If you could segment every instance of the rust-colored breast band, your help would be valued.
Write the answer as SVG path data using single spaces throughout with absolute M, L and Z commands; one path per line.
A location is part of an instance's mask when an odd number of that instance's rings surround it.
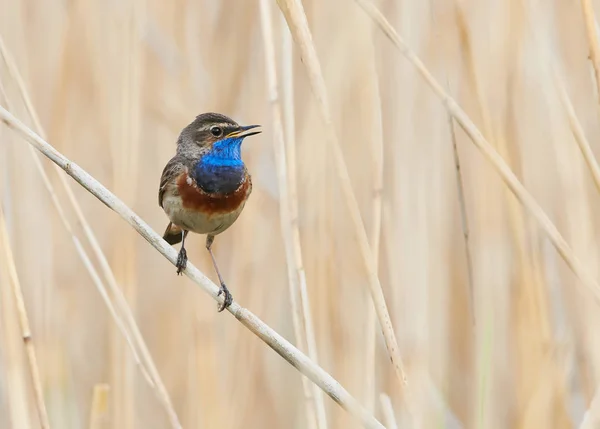
M 228 213 L 237 210 L 242 203 L 247 199 L 251 183 L 250 177 L 247 175 L 242 183 L 234 192 L 227 194 L 210 194 L 205 192 L 196 185 L 185 171 L 177 177 L 177 186 L 182 202 L 183 207 L 189 210 L 201 212 L 207 214 Z

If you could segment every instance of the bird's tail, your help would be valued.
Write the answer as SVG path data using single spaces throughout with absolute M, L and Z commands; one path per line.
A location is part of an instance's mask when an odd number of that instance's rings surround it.
M 167 241 L 169 244 L 174 245 L 179 243 L 182 239 L 182 229 L 175 225 L 170 222 L 167 227 L 163 235 L 163 239 Z

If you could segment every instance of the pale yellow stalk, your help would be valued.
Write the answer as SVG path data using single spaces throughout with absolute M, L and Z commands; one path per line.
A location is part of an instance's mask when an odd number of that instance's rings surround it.
M 7 270 L 11 287 L 13 294 L 14 304 L 17 310 L 24 346 L 26 352 L 28 365 L 34 392 L 36 408 L 40 424 L 42 429 L 50 429 L 50 424 L 44 400 L 44 392 L 39 369 L 35 347 L 22 291 L 17 272 L 13 255 L 9 241 L 4 212 L 0 205 L 0 245 L 3 256 L 1 259 L 7 263 L 3 268 Z
M 401 358 L 397 341 L 383 292 L 374 263 L 373 253 L 370 248 L 366 232 L 360 214 L 359 208 L 352 187 L 349 175 L 333 124 L 324 80 L 321 70 L 320 64 L 308 25 L 302 4 L 299 0 L 277 0 L 300 52 L 310 81 L 312 92 L 316 99 L 320 113 L 325 125 L 325 140 L 332 146 L 336 169 L 342 186 L 343 196 L 348 207 L 361 254 L 362 259 L 367 271 L 370 292 L 384 336 L 387 349 L 396 375 L 402 385 L 409 412 L 412 413 L 413 407 L 408 381 Z
M 269 0 L 261 0 L 260 4 L 265 58 L 265 66 L 267 73 L 268 93 L 271 109 L 272 128 L 274 135 L 273 140 L 279 188 L 281 228 L 285 246 L 288 269 L 292 271 L 289 276 L 289 290 L 292 307 L 292 315 L 297 345 L 300 349 L 306 344 L 308 355 L 314 362 L 318 362 L 318 357 L 309 300 L 306 290 L 306 283 L 303 277 L 302 261 L 297 218 L 297 213 L 293 213 L 289 193 L 289 185 L 286 157 L 286 151 L 277 73 L 272 19 Z M 328 425 L 322 391 L 313 383 L 312 390 L 312 403 L 307 401 L 307 426 L 312 426 L 316 420 L 316 427 L 320 429 L 326 429 Z

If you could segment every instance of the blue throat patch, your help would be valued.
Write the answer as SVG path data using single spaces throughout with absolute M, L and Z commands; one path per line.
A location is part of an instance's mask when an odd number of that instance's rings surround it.
M 225 194 L 233 192 L 238 188 L 244 179 L 245 171 L 245 167 L 241 157 L 241 145 L 244 138 L 230 138 L 215 142 L 210 152 L 206 153 L 195 165 L 192 172 L 193 178 L 200 188 L 208 193 L 220 193 Z

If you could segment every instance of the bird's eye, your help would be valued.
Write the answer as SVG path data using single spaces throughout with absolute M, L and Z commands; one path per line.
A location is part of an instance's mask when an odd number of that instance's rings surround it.
M 212 126 L 210 130 L 213 136 L 217 137 L 221 136 L 223 132 L 221 128 L 216 126 Z

